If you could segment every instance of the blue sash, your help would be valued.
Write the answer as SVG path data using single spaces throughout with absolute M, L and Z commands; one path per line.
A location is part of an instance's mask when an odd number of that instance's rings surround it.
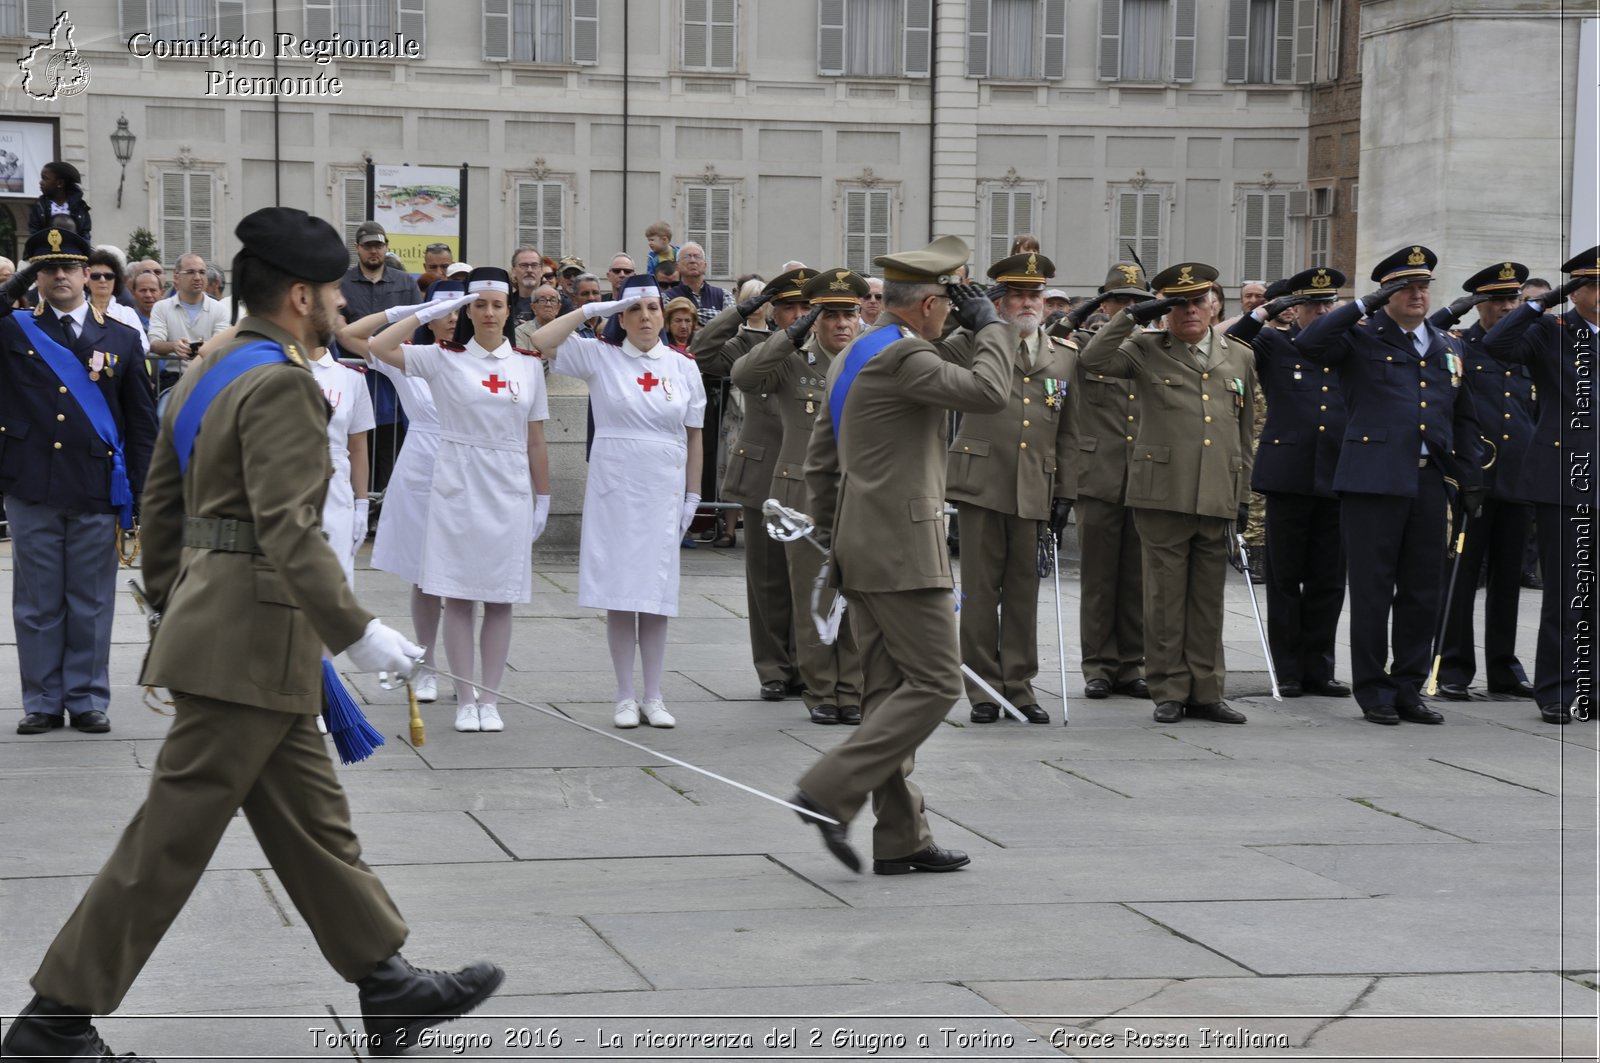
M 844 364 L 829 393 L 829 405 L 833 432 L 837 442 L 839 434 L 843 409 L 848 392 L 859 373 L 868 361 L 890 345 L 904 338 L 896 325 L 884 325 L 865 334 L 852 343 L 845 356 Z
M 172 436 L 180 465 L 180 474 L 186 473 L 203 417 L 210 404 L 226 387 L 248 371 L 266 365 L 290 361 L 281 345 L 269 340 L 261 340 L 236 348 L 211 366 L 201 377 L 174 419 Z
M 97 435 L 112 450 L 112 465 L 109 495 L 111 504 L 119 509 L 119 525 L 125 529 L 132 526 L 132 509 L 133 499 L 127 473 L 123 443 L 114 417 L 105 396 L 75 353 L 44 333 L 28 312 L 11 315 L 37 351 L 88 418 Z

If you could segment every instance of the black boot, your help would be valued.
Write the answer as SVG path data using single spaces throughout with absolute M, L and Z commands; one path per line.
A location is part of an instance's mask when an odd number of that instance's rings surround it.
M 8 1060 L 51 1060 L 64 1059 L 88 1061 L 120 1060 L 124 1063 L 156 1063 L 150 1059 L 133 1055 L 115 1056 L 98 1034 L 88 1016 L 75 1009 L 35 995 L 11 1026 L 0 1046 L 0 1054 Z
M 356 982 L 369 1055 L 396 1056 L 414 1046 L 421 1031 L 469 1013 L 482 1003 L 503 983 L 504 971 L 491 963 L 478 963 L 453 973 L 415 968 L 399 953 L 378 965 L 371 974 Z

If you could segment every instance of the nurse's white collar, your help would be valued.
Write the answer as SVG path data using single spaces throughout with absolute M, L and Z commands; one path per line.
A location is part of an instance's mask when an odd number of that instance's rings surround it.
M 512 352 L 512 347 L 510 343 L 503 340 L 500 345 L 492 350 L 483 347 L 476 341 L 475 337 L 470 337 L 466 346 L 467 353 L 480 357 L 491 357 L 501 359 L 508 358 Z
M 324 368 L 332 367 L 336 362 L 330 349 L 324 347 L 322 356 L 314 360 L 315 364 Z
M 658 359 L 664 357 L 669 349 L 658 340 L 657 344 L 648 351 L 644 351 L 632 344 L 631 339 L 623 338 L 622 351 L 629 357 Z

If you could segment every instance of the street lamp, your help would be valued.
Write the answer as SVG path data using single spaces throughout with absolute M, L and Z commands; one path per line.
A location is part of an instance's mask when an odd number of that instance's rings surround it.
M 122 172 L 118 190 L 117 205 L 120 210 L 122 205 L 123 187 L 125 183 L 126 167 L 131 158 L 136 138 L 129 128 L 128 121 L 124 115 L 118 117 L 116 130 L 110 136 L 116 158 L 121 165 Z

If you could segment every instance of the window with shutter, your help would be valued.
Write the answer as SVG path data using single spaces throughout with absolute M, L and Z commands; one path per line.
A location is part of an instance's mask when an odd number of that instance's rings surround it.
M 1292 80 L 1297 83 L 1308 83 L 1315 80 L 1317 52 L 1316 44 L 1319 0 L 1294 0 L 1293 32 L 1294 36 L 1294 50 Z
M 1335 80 L 1339 77 L 1342 7 L 1342 0 L 1322 0 L 1321 5 L 1322 12 L 1319 34 L 1324 43 L 1324 63 L 1321 75 L 1322 80 Z
M 159 197 L 161 246 L 172 262 L 185 253 L 199 254 L 209 262 L 215 259 L 214 237 L 216 225 L 213 175 L 209 171 L 189 170 L 163 170 L 159 176 Z
M 304 33 L 306 38 L 316 40 L 325 39 L 332 36 L 336 27 L 335 0 L 304 0 Z
M 682 68 L 689 70 L 732 72 L 736 69 L 737 13 L 737 0 L 683 0 L 682 17 Z
M 483 59 L 490 62 L 506 62 L 512 59 L 512 23 L 511 0 L 483 0 L 482 17 Z
M 1120 0 L 1120 35 L 1118 39 L 1120 50 L 1120 81 L 1160 82 L 1166 79 L 1165 57 L 1166 51 L 1165 43 L 1171 31 L 1169 20 L 1169 0 Z M 1106 42 L 1102 33 L 1102 49 Z
M 1130 251 L 1147 265 L 1164 261 L 1162 223 L 1164 213 L 1165 193 L 1160 191 L 1140 190 L 1116 190 L 1113 194 L 1113 225 L 1111 263 L 1129 261 Z
M 1308 222 L 1309 265 L 1313 267 L 1330 266 L 1330 227 L 1331 219 L 1326 217 L 1313 217 Z
M 1058 80 L 1065 77 L 1066 57 L 1066 0 L 1044 0 L 1044 35 L 1043 77 L 1047 80 Z
M 993 184 L 986 187 L 988 228 L 987 247 L 987 261 L 982 264 L 984 269 L 1009 256 L 1011 244 L 1020 235 L 1038 233 L 1038 189 L 998 184 Z
M 927 78 L 931 75 L 933 23 L 933 0 L 905 0 L 902 38 L 902 60 L 901 73 L 907 78 Z
M 818 71 L 820 75 L 871 77 L 887 76 L 928 77 L 932 60 L 932 0 L 818 0 Z
M 355 246 L 356 229 L 366 219 L 367 203 L 367 184 L 364 171 L 350 171 L 337 172 L 336 181 L 340 226 L 352 265 L 356 263 Z
M 990 71 L 990 42 L 993 0 L 968 0 L 967 15 L 967 76 L 971 78 L 987 78 Z
M 27 37 L 48 39 L 55 19 L 54 0 L 0 0 L 0 37 Z
M 1191 82 L 1194 78 L 1195 68 L 1197 15 L 1196 10 L 1196 0 L 1173 0 L 1173 80 L 1177 82 Z
M 818 74 L 826 76 L 836 76 L 845 74 L 845 0 L 819 0 L 818 45 Z
M 568 253 L 564 243 L 566 188 L 564 182 L 545 180 L 517 180 L 515 188 L 516 225 L 516 246 L 537 246 L 544 256 L 558 260 Z
M 599 0 L 568 0 L 572 7 L 572 41 L 571 62 L 581 65 L 592 65 L 598 63 L 599 19 Z
M 415 41 L 421 54 L 426 56 L 426 19 L 425 0 L 399 0 L 397 21 L 401 35 L 408 41 Z
M 484 60 L 495 62 L 538 63 L 592 65 L 598 61 L 598 0 L 483 0 Z
M 155 41 L 196 41 L 204 34 L 216 38 L 237 38 L 245 33 L 245 0 L 118 0 L 119 28 L 124 39 L 137 33 L 149 33 Z M 331 0 L 306 0 L 306 25 L 309 36 L 313 25 L 312 12 L 315 7 L 331 14 Z M 33 20 L 31 8 L 48 4 L 50 0 L 22 0 L 28 6 L 30 25 Z M 332 32 L 333 23 L 330 16 L 327 34 Z
M 1288 259 L 1288 194 L 1284 192 L 1247 192 L 1242 196 L 1241 207 L 1243 216 L 1241 228 L 1242 244 L 1240 259 L 1242 276 L 1276 278 L 1285 276 Z
M 707 263 L 707 277 L 728 279 L 733 273 L 734 189 L 727 185 L 689 185 L 684 187 L 686 241 L 700 244 L 705 251 Z
M 888 254 L 893 236 L 891 191 L 880 188 L 849 188 L 844 190 L 844 254 L 846 268 L 863 275 L 873 272 L 873 259 Z
M 1098 70 L 1100 80 L 1118 80 L 1120 76 L 1120 52 L 1121 0 L 1100 0 Z
M 1228 0 L 1225 80 L 1231 83 L 1268 84 L 1293 82 L 1296 78 L 1296 0 Z
M 393 32 L 395 0 L 337 0 L 336 10 L 339 34 L 347 38 L 356 39 L 388 38 Z

